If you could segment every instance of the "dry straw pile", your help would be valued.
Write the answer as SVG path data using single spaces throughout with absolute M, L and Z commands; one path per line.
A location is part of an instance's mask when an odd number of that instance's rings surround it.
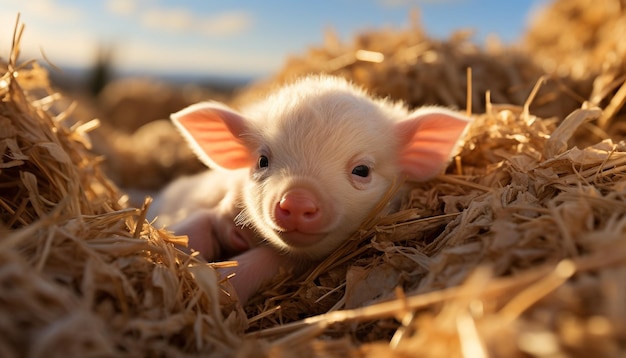
M 198 265 L 195 259 L 173 248 L 172 243 L 180 239 L 146 225 L 140 209 L 124 208 L 118 203 L 121 195 L 100 170 L 100 159 L 91 154 L 85 132 L 95 126 L 93 122 L 79 123 L 71 127 L 64 125 L 70 110 L 56 111 L 55 104 L 60 96 L 49 88 L 47 72 L 34 63 L 17 66 L 21 28 L 16 34 L 10 59 L 0 61 L 0 151 L 2 155 L 0 167 L 0 357 L 179 356 L 192 352 L 232 352 L 241 340 L 242 318 L 225 319 L 220 310 L 217 277 L 211 266 Z
M 399 212 L 371 220 L 338 251 L 302 278 L 284 272 L 242 310 L 220 291 L 227 282 L 218 278 L 213 267 L 175 249 L 172 243 L 185 241 L 145 223 L 142 209 L 126 208 L 121 194 L 99 170 L 100 159 L 91 154 L 85 132 L 93 127 L 92 122 L 65 125 L 70 109 L 58 110 L 55 106 L 58 95 L 49 89 L 45 71 L 33 63 L 16 66 L 18 35 L 10 59 L 0 62 L 0 218 L 0 356 L 238 356 L 517 356 L 618 356 L 626 351 L 626 177 L 626 144 L 610 137 L 587 144 L 591 133 L 603 135 L 597 124 L 601 117 L 609 127 L 617 118 L 589 102 L 561 113 L 573 100 L 558 85 L 530 93 L 533 83 L 522 74 L 539 72 L 537 65 L 503 66 L 511 55 L 493 56 L 481 54 L 490 65 L 505 67 L 529 91 L 521 98 L 512 79 L 500 89 L 501 101 L 491 100 L 481 92 L 471 97 L 475 118 L 464 148 L 446 174 L 428 183 L 412 185 Z M 376 78 L 378 71 L 409 71 L 411 67 L 388 61 L 379 51 L 341 47 L 338 57 L 311 62 Z M 337 68 L 341 58 L 366 56 L 374 67 L 360 70 L 357 62 Z M 470 93 L 490 91 L 491 84 L 475 78 Z M 440 44 L 443 52 L 466 47 L 452 41 Z M 459 107 L 464 103 L 455 86 L 448 94 Z M 554 111 L 553 116 L 538 117 L 532 108 Z M 464 65 L 464 52 L 448 58 Z M 396 46 L 404 49 L 406 36 L 400 33 Z M 383 31 L 386 47 L 394 34 Z M 551 100 L 537 104 L 542 95 Z M 427 66 L 418 60 L 411 66 Z M 441 96 L 442 87 L 432 89 Z
M 618 115 L 626 99 L 626 88 L 623 84 L 626 77 L 626 44 L 624 40 L 626 33 L 626 2 L 622 0 L 586 0 L 566 1 L 562 0 L 555 2 L 533 19 L 532 25 L 524 39 L 524 45 L 527 52 L 532 54 L 534 60 L 547 72 L 572 79 L 591 91 L 586 97 L 593 103 L 602 105 L 605 109 L 603 115 L 598 121 L 598 129 L 613 135 L 625 136 L 626 128 L 624 121 L 610 121 L 614 116 Z M 597 136 L 604 136 L 602 132 Z

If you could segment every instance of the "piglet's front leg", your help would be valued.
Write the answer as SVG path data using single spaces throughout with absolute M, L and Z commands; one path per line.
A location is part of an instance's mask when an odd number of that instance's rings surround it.
M 171 226 L 168 228 L 178 235 L 188 235 L 188 248 L 199 252 L 207 261 L 215 261 L 228 259 L 249 249 L 255 245 L 256 236 L 252 230 L 236 226 L 231 217 L 225 217 L 220 213 L 210 209 L 199 209 L 183 220 Z
M 230 282 L 240 303 L 244 305 L 252 295 L 260 289 L 263 284 L 267 282 L 277 274 L 280 267 L 284 265 L 288 266 L 291 262 L 285 256 L 280 254 L 275 248 L 257 243 L 258 238 L 252 230 L 236 226 L 231 218 L 211 209 L 202 209 L 196 211 L 180 222 L 170 227 L 173 232 L 179 235 L 187 235 L 189 240 L 188 244 L 189 248 L 200 252 L 201 256 L 208 261 L 231 260 L 239 263 L 236 267 L 221 269 L 219 270 L 222 277 L 232 276 Z
M 250 297 L 260 289 L 262 285 L 272 279 L 278 273 L 281 266 L 286 267 L 291 267 L 293 262 L 286 256 L 281 254 L 274 248 L 264 245 L 260 245 L 231 259 L 238 262 L 238 266 L 230 268 L 220 269 L 220 274 L 224 277 L 234 274 L 234 276 L 229 280 L 236 292 L 237 298 L 242 305 L 245 305 Z

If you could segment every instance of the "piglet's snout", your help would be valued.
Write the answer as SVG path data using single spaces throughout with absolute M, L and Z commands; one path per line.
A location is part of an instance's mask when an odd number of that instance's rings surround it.
M 292 189 L 284 194 L 275 207 L 275 219 L 277 225 L 286 231 L 298 231 L 304 233 L 316 233 L 321 229 L 323 218 L 323 213 L 317 199 L 314 194 L 307 190 L 303 189 Z

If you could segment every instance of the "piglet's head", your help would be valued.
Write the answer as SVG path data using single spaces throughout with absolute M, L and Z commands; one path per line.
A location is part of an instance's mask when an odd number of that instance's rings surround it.
M 316 259 L 324 257 L 355 231 L 398 177 L 404 175 L 415 180 L 428 180 L 444 170 L 468 124 L 468 118 L 442 108 L 427 108 L 409 112 L 402 106 L 369 97 L 365 92 L 338 78 L 323 76 L 311 76 L 285 87 L 263 101 L 240 113 L 216 102 L 199 103 L 172 115 L 172 119 L 203 162 L 212 168 L 229 170 L 249 168 L 250 179 L 243 193 L 244 208 L 241 215 L 242 223 L 253 226 L 264 238 L 277 247 L 294 254 Z

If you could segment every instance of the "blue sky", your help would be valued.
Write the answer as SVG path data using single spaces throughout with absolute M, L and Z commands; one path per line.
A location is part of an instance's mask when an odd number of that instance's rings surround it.
M 267 76 L 280 68 L 289 54 L 303 54 L 309 46 L 322 44 L 325 30 L 332 27 L 344 42 L 348 42 L 360 31 L 387 27 L 404 28 L 408 25 L 410 9 L 420 8 L 423 26 L 428 34 L 437 38 L 447 38 L 454 30 L 470 28 L 476 31 L 474 41 L 481 43 L 488 34 L 495 34 L 508 44 L 519 40 L 527 27 L 532 14 L 549 0 L 347 0 L 301 1 L 275 0 L 204 0 L 111 0 L 107 1 L 51 0 L 0 0 L 0 57 L 7 58 L 16 14 L 20 12 L 26 28 L 22 43 L 22 59 L 41 59 L 40 48 L 52 62 L 60 66 L 90 66 L 100 45 L 113 45 L 115 64 L 124 70 L 138 70 L 157 73 L 173 72 L 249 76 Z

